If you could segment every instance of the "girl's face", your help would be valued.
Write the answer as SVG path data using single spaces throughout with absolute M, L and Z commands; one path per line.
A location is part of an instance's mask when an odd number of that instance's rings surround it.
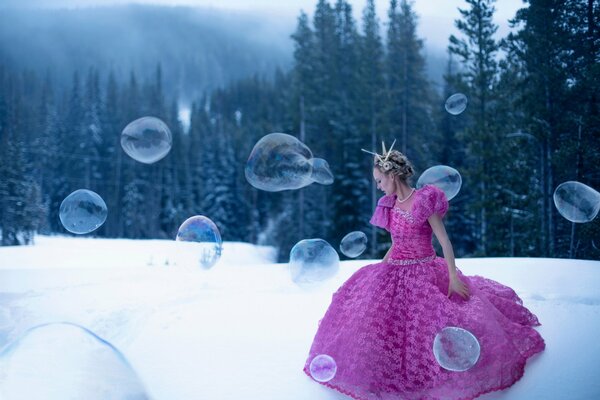
M 390 195 L 396 192 L 397 187 L 396 182 L 391 174 L 385 174 L 381 172 L 378 168 L 373 168 L 373 176 L 377 185 L 378 189 L 383 191 L 386 195 Z

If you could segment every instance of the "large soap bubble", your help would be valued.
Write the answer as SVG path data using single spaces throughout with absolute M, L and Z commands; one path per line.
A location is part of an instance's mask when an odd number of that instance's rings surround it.
M 600 193 L 592 188 L 586 185 L 576 181 L 568 181 L 559 185 L 554 191 L 553 200 L 558 211 L 563 217 L 572 222 L 581 223 L 590 222 L 597 216 L 600 209 Z
M 59 209 L 59 217 L 62 224 L 68 231 L 77 234 L 86 234 L 95 230 L 103 224 L 107 217 L 107 206 L 103 199 L 93 191 L 85 189 L 79 189 L 67 196 L 62 202 Z
M 461 113 L 466 109 L 468 101 L 467 97 L 461 93 L 457 93 L 452 95 L 446 100 L 445 104 L 445 108 L 447 112 L 453 115 L 457 115 Z
M 367 248 L 367 238 L 366 234 L 360 231 L 354 231 L 344 236 L 340 244 L 340 251 L 348 257 L 353 258 L 360 256 Z
M 202 268 L 209 269 L 214 266 L 221 256 L 222 250 L 222 239 L 218 228 L 214 222 L 205 216 L 200 215 L 188 218 L 179 228 L 176 238 L 177 241 L 182 242 L 188 245 L 188 249 L 199 255 L 199 262 Z
M 149 399 L 139 378 L 124 356 L 111 344 L 87 329 L 71 323 L 52 323 L 38 326 L 30 329 L 9 345 L 4 348 L 0 354 L 0 399 L 87 400 L 144 400 Z
M 337 366 L 335 360 L 330 356 L 325 354 L 321 354 L 314 357 L 310 364 L 309 369 L 311 375 L 316 381 L 321 382 L 327 382 L 334 378 L 337 371 Z
M 142 163 L 151 164 L 165 157 L 169 152 L 172 146 L 172 135 L 167 125 L 160 119 L 153 117 L 142 117 L 128 124 L 121 133 L 121 145 L 124 151 L 133 159 Z
M 326 175 L 331 174 L 325 161 L 318 159 L 314 160 L 311 150 L 304 144 L 293 136 L 282 133 L 271 133 L 260 139 L 254 147 L 248 159 L 245 169 L 245 175 L 248 182 L 256 188 L 267 191 L 277 191 L 297 189 L 307 186 L 315 181 L 326 183 L 330 178 Z M 313 166 L 316 162 L 317 170 L 313 176 Z
M 433 352 L 436 359 L 440 366 L 451 371 L 466 371 L 475 365 L 479 358 L 480 352 L 480 346 L 478 341 L 472 333 L 464 329 L 457 327 L 446 327 L 439 332 L 435 337 L 433 345 Z
M 460 190 L 462 183 L 462 178 L 459 172 L 454 168 L 444 165 L 439 165 L 428 168 L 421 174 L 417 182 L 417 189 L 429 184 L 433 185 L 444 191 L 447 199 L 450 200 L 456 196 Z
M 320 282 L 331 277 L 337 273 L 339 269 L 339 257 L 337 253 L 329 243 L 322 239 L 305 239 L 297 243 L 291 250 L 289 264 L 292 281 L 300 285 L 308 285 Z
M 311 179 L 315 182 L 325 185 L 329 185 L 334 182 L 334 178 L 329 166 L 326 160 L 319 158 L 314 158 L 311 160 L 312 166 L 312 174 Z

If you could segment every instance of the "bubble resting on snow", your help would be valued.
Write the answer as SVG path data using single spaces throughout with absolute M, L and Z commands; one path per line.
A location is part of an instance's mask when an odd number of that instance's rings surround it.
M 464 329 L 457 327 L 446 327 L 439 332 L 435 337 L 433 345 L 433 352 L 436 359 L 441 367 L 450 371 L 466 371 L 475 365 L 479 358 L 480 352 L 480 346 L 478 341 L 472 333 Z
M 143 117 L 129 123 L 122 132 L 121 137 L 121 145 L 126 154 L 135 160 L 143 163 L 150 164 L 158 161 L 166 156 L 172 148 L 172 135 L 167 125 L 160 119 L 153 117 Z
M 59 217 L 62 224 L 67 231 L 77 234 L 86 234 L 95 230 L 103 224 L 107 217 L 107 206 L 103 199 L 93 191 L 85 189 L 79 189 L 70 194 L 62 201 L 59 211 Z
M 340 251 L 345 255 L 350 258 L 354 258 L 359 256 L 366 250 L 367 246 L 367 238 L 366 234 L 360 231 L 349 232 L 341 241 L 340 246 Z
M 600 193 L 592 188 L 582 183 L 575 181 L 568 181 L 561 184 L 555 189 L 553 197 L 554 203 L 558 211 L 563 217 L 572 222 L 581 223 L 590 222 L 597 216 L 600 209 Z
M 94 400 L 145 400 L 149 398 L 138 376 L 123 355 L 111 344 L 84 327 L 70 323 L 62 322 L 42 325 L 31 328 L 0 352 L 0 398 L 16 399 L 73 400 L 79 399 Z
M 462 178 L 459 172 L 455 169 L 451 167 L 443 165 L 438 165 L 429 168 L 422 173 L 417 182 L 416 186 L 419 188 L 429 184 L 433 185 L 444 191 L 447 199 L 450 200 L 456 196 L 460 190 L 462 183 Z
M 300 285 L 309 285 L 323 281 L 335 275 L 339 269 L 339 256 L 329 243 L 322 239 L 304 239 L 299 242 L 291 249 L 289 265 L 292 281 Z
M 208 218 L 200 215 L 201 216 L 194 216 L 189 218 L 180 226 L 176 237 L 176 241 L 186 244 L 186 252 L 192 251 L 197 255 L 200 266 L 205 269 L 209 269 L 213 267 L 220 258 L 222 251 L 222 239 L 218 228 L 214 222 Z

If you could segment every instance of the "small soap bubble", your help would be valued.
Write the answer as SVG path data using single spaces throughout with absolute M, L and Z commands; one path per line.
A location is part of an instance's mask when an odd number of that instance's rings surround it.
M 222 239 L 218 228 L 214 222 L 205 216 L 200 215 L 188 218 L 179 228 L 175 241 L 186 243 L 188 253 L 190 251 L 197 255 L 201 267 L 205 269 L 209 269 L 213 267 L 220 258 L 222 251 Z
M 592 221 L 598 214 L 600 207 L 600 193 L 592 188 L 582 183 L 575 181 L 568 181 L 561 184 L 555 189 L 553 197 L 554 203 L 558 211 L 563 217 L 572 222 L 579 223 L 584 223 Z
M 366 234 L 360 231 L 355 231 L 347 234 L 342 240 L 340 244 L 340 251 L 345 255 L 350 258 L 354 258 L 359 256 L 366 250 L 367 246 L 367 238 Z
M 107 206 L 103 199 L 96 193 L 90 190 L 84 189 L 78 189 L 66 197 L 62 202 L 59 209 L 59 217 L 62 224 L 67 231 L 77 234 L 87 234 L 99 228 L 105 221 L 107 217 Z
M 69 323 L 53 323 L 33 327 L 0 351 L 0 398 L 13 399 L 76 400 L 80 399 L 93 400 L 145 400 L 149 398 L 140 379 L 123 355 L 110 343 L 84 327 Z
M 290 253 L 290 259 L 289 264 L 292 281 L 300 285 L 310 285 L 327 279 L 335 275 L 339 269 L 339 257 L 337 253 L 329 243 L 322 239 L 304 239 L 295 244 Z
M 422 173 L 417 182 L 416 186 L 419 188 L 429 184 L 437 187 L 445 193 L 447 200 L 450 200 L 456 196 L 460 190 L 462 183 L 462 178 L 459 172 L 454 168 L 444 165 L 438 165 L 429 168 Z
M 307 186 L 313 182 L 312 151 L 305 145 L 293 136 L 282 133 L 271 133 L 260 139 L 254 147 L 248 159 L 245 169 L 245 177 L 250 184 L 258 189 L 275 192 L 277 191 L 297 189 Z
M 329 185 L 334 182 L 334 178 L 329 166 L 326 160 L 319 158 L 314 158 L 311 160 L 312 166 L 312 175 L 311 177 L 313 181 L 323 185 Z
M 325 354 L 321 354 L 314 357 L 310 364 L 309 368 L 311 376 L 318 382 L 327 382 L 333 379 L 337 371 L 337 366 L 335 360 L 330 356 Z
M 172 135 L 167 125 L 160 119 L 153 117 L 142 117 L 128 124 L 121 133 L 121 145 L 124 151 L 132 158 L 137 161 L 147 164 L 155 163 L 165 157 L 171 149 L 172 145 Z
M 466 371 L 475 365 L 479 358 L 480 354 L 480 345 L 476 337 L 470 332 L 464 329 L 457 327 L 446 327 L 439 332 L 435 337 L 433 345 L 433 352 L 436 359 L 440 366 L 450 371 Z
M 466 109 L 468 101 L 467 97 L 461 93 L 457 93 L 452 95 L 446 100 L 445 104 L 445 108 L 447 112 L 453 115 L 457 115 L 461 113 Z

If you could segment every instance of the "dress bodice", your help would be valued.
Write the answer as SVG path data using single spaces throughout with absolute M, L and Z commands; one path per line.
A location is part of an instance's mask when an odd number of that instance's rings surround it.
M 393 244 L 389 259 L 390 263 L 408 264 L 416 260 L 422 260 L 435 257 L 435 252 L 432 243 L 432 229 L 428 221 L 429 217 L 434 214 L 444 216 L 448 208 L 448 202 L 443 191 L 432 185 L 426 185 L 414 193 L 413 203 L 409 210 L 402 210 L 396 204 L 396 195 L 383 196 L 379 201 L 371 222 L 372 224 L 384 228 L 390 232 L 393 240 Z

